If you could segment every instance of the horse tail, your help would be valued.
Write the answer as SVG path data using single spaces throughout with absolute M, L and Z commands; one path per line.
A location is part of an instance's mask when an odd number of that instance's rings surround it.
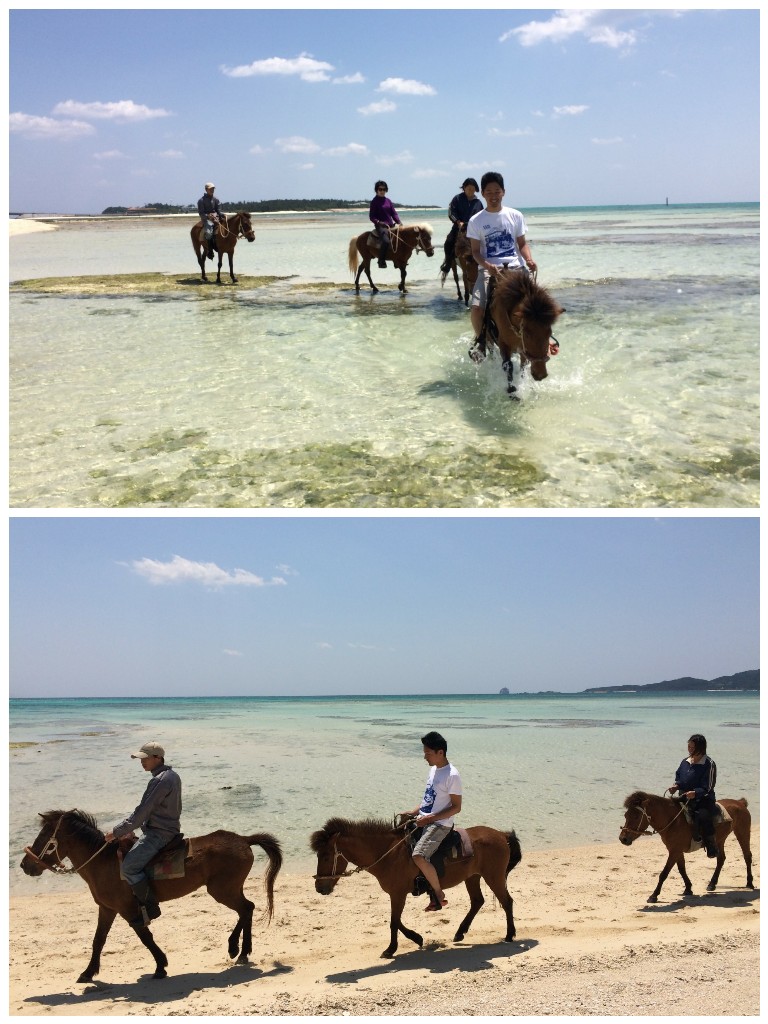
M 358 260 L 357 237 L 350 239 L 348 254 L 348 261 L 349 269 L 352 274 L 356 273 L 358 265 Z
M 506 837 L 510 852 L 510 856 L 506 871 L 506 876 L 521 862 L 522 854 L 520 844 L 518 839 L 514 830 L 506 835 Z
M 249 846 L 259 845 L 269 857 L 269 867 L 265 876 L 264 886 L 267 897 L 267 907 L 266 918 L 267 922 L 271 921 L 273 914 L 274 906 L 273 893 L 275 880 L 283 861 L 281 846 L 275 837 L 266 833 L 261 833 L 246 837 Z

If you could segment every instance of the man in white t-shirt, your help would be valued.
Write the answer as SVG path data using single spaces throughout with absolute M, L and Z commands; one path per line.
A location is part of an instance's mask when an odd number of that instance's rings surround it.
M 497 172 L 488 172 L 481 178 L 481 193 L 486 203 L 486 209 L 475 215 L 468 221 L 467 236 L 470 240 L 473 255 L 480 271 L 472 294 L 471 311 L 471 321 L 476 337 L 481 334 L 487 297 L 487 283 L 492 275 L 497 276 L 505 266 L 514 269 L 527 269 L 533 273 L 537 268 L 526 239 L 526 223 L 521 211 L 501 205 L 505 194 L 503 176 Z
M 447 904 L 436 870 L 430 863 L 430 858 L 451 830 L 455 815 L 461 811 L 462 797 L 461 779 L 457 770 L 447 759 L 447 743 L 439 733 L 433 731 L 422 737 L 423 753 L 430 769 L 424 796 L 419 806 L 408 812 L 403 812 L 402 817 L 415 818 L 416 824 L 425 829 L 413 850 L 413 860 L 434 892 L 437 903 L 431 900 L 426 910 L 439 910 Z

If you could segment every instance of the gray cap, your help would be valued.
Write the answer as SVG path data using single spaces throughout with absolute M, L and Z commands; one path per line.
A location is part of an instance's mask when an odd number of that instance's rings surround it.
M 143 744 L 137 753 L 130 754 L 131 758 L 142 759 L 153 756 L 164 758 L 165 753 L 164 748 L 159 744 L 155 742 L 148 742 Z

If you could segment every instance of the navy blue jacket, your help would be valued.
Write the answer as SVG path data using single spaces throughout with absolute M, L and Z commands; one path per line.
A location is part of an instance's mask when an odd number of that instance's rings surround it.
M 697 799 L 715 800 L 715 790 L 717 771 L 715 762 L 706 754 L 699 764 L 692 764 L 687 758 L 682 761 L 676 773 L 675 781 L 679 788 L 678 792 L 680 795 L 693 790 Z
M 463 191 L 452 198 L 449 208 L 449 218 L 455 224 L 459 222 L 466 224 L 473 215 L 480 212 L 484 209 L 483 205 L 479 198 L 475 197 L 471 202 Z

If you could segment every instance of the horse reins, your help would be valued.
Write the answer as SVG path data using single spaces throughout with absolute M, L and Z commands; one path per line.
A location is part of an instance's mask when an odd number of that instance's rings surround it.
M 63 814 L 59 819 L 52 833 L 40 855 L 35 854 L 31 847 L 24 847 L 24 853 L 41 866 L 57 874 L 66 874 L 78 872 L 93 860 L 109 845 L 106 841 L 88 860 L 78 867 L 67 868 L 62 862 L 58 849 L 58 841 L 55 837 L 63 819 Z M 57 866 L 47 863 L 42 858 L 55 853 L 58 862 Z
M 638 805 L 638 808 L 642 814 L 643 818 L 647 819 L 648 825 L 642 830 L 638 830 L 624 825 L 620 831 L 625 831 L 634 834 L 636 838 L 645 835 L 659 835 L 666 831 L 684 812 L 682 805 L 676 815 L 661 829 L 655 829 L 647 812 L 644 808 Z
M 407 836 L 405 836 L 393 846 L 387 849 L 384 854 L 371 864 L 366 866 L 360 865 L 353 870 L 348 870 L 341 873 L 336 872 L 338 860 L 342 855 L 338 849 L 336 841 L 334 839 L 334 857 L 332 867 L 332 874 L 328 875 L 313 875 L 314 880 L 324 880 L 337 879 L 350 876 L 361 871 L 368 871 L 379 863 L 406 841 Z

